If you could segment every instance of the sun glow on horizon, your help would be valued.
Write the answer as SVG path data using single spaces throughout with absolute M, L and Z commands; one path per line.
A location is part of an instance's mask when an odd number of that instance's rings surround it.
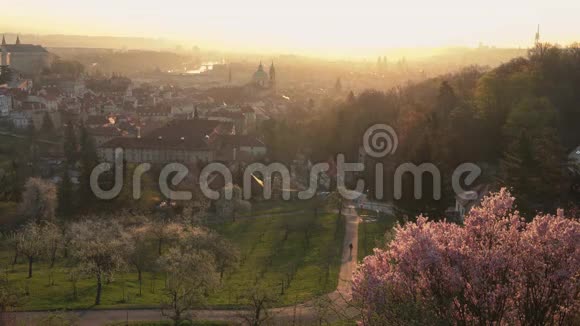
M 380 49 L 455 46 L 474 46 L 480 43 L 492 45 L 513 47 L 528 46 L 532 41 L 536 25 L 541 23 L 543 40 L 557 43 L 569 43 L 579 39 L 580 23 L 576 18 L 580 5 L 579 1 L 559 0 L 549 2 L 515 0 L 510 2 L 493 0 L 475 5 L 460 0 L 424 1 L 413 0 L 404 2 L 365 0 L 350 2 L 298 0 L 280 3 L 262 0 L 231 1 L 219 0 L 203 3 L 180 0 L 154 1 L 102 0 L 73 1 L 57 0 L 52 1 L 31 0 L 4 4 L 4 12 L 10 13 L 1 24 L 14 32 L 22 32 L 119 36 L 162 37 L 199 45 L 234 50 L 273 50 L 325 55 L 337 52 L 353 55 Z

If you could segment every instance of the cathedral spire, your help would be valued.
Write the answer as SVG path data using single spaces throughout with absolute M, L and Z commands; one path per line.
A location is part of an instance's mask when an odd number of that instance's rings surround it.
M 535 43 L 538 44 L 540 43 L 540 26 L 538 23 L 537 30 L 537 31 L 535 35 Z
M 5 36 L 4 34 L 2 37 L 2 41 L 1 45 L 6 45 Z
M 275 69 L 273 61 L 272 61 L 271 65 L 269 69 L 269 72 L 271 79 L 273 74 L 275 77 Z
M 19 37 L 19 35 L 17 35 L 16 43 L 14 44 L 19 45 L 21 44 Z
M 339 93 L 342 92 L 342 84 L 341 79 L 342 78 L 338 77 L 335 84 L 334 90 Z
M 276 72 L 275 70 L 273 60 L 269 69 L 269 80 L 270 88 L 275 89 L 276 87 Z

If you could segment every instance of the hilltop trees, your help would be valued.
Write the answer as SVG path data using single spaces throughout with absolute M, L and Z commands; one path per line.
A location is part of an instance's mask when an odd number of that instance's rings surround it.
M 355 273 L 353 287 L 353 297 L 362 309 L 362 325 L 375 325 L 387 323 L 418 324 L 514 324 L 529 325 L 552 324 L 571 324 L 578 315 L 580 306 L 577 274 L 580 267 L 580 224 L 577 220 L 566 219 L 560 209 L 557 215 L 539 215 L 528 224 L 518 212 L 513 210 L 514 198 L 503 188 L 500 192 L 485 198 L 481 206 L 471 210 L 463 227 L 445 222 L 432 222 L 419 215 L 416 222 L 397 227 L 395 237 L 385 250 L 376 249 L 375 254 L 366 258 Z
M 529 51 L 528 59 L 532 65 L 533 69 L 537 76 L 536 80 L 537 84 L 534 90 L 537 96 L 548 98 L 557 110 L 558 114 L 556 122 L 559 136 L 564 147 L 569 148 L 577 146 L 580 142 L 580 134 L 577 129 L 577 121 L 580 121 L 580 110 L 578 110 L 578 104 L 580 101 L 580 95 L 576 90 L 580 85 L 580 43 L 575 43 L 566 48 L 562 48 L 546 44 L 541 44 Z
M 55 74 L 77 79 L 83 74 L 84 70 L 84 66 L 80 62 L 72 60 L 65 60 L 59 59 L 54 61 L 49 69 L 46 69 L 45 73 Z
M 498 177 L 499 184 L 512 187 L 516 195 L 518 207 L 529 212 L 554 209 L 554 204 L 568 199 L 563 191 L 567 186 L 561 166 L 565 159 L 565 153 L 578 145 L 580 138 L 574 121 L 579 121 L 580 115 L 577 105 L 580 98 L 576 92 L 570 91 L 580 86 L 579 77 L 580 58 L 577 44 L 567 48 L 560 48 L 540 43 L 536 48 L 532 49 L 527 59 L 521 58 L 513 60 L 486 74 L 479 82 L 475 99 L 483 118 L 486 134 L 492 136 L 487 143 L 494 153 L 489 159 L 493 163 L 495 158 L 499 158 L 500 170 Z
M 568 188 L 560 170 L 566 158 L 565 152 L 577 147 L 580 142 L 577 124 L 580 119 L 580 94 L 574 90 L 580 88 L 580 51 L 578 45 L 563 48 L 547 45 L 532 50 L 527 58 L 514 59 L 494 69 L 468 67 L 456 73 L 444 75 L 384 91 L 363 91 L 357 96 L 338 103 L 327 103 L 320 109 L 299 116 L 292 112 L 275 117 L 260 129 L 268 145 L 271 159 L 278 161 L 288 161 L 303 155 L 313 163 L 328 161 L 339 153 L 345 154 L 347 161 L 354 162 L 363 159 L 360 148 L 365 130 L 376 123 L 384 123 L 393 127 L 397 134 L 399 143 L 396 152 L 384 158 L 363 157 L 366 167 L 363 175 L 370 197 L 374 192 L 374 165 L 378 162 L 384 163 L 385 179 L 392 177 L 396 168 L 404 163 L 434 163 L 440 170 L 444 187 L 441 200 L 426 200 L 431 194 L 426 192 L 420 201 L 414 200 L 412 182 L 403 181 L 402 199 L 393 200 L 391 187 L 385 187 L 384 200 L 392 200 L 409 212 L 426 212 L 430 215 L 439 216 L 455 202 L 455 195 L 450 188 L 451 174 L 460 163 L 471 162 L 487 167 L 478 181 L 489 183 L 496 187 L 507 186 L 512 188 L 521 208 L 531 212 L 552 210 L 559 200 L 569 201 L 570 197 L 564 190 Z M 424 190 L 432 182 L 428 176 L 423 176 Z M 292 130 L 305 130 L 303 134 L 294 134 Z M 526 155 L 533 157 L 537 161 L 526 159 Z
M 517 205 L 523 210 L 532 210 L 534 206 L 538 207 L 537 203 L 548 202 L 556 204 L 557 199 L 561 197 L 564 181 L 561 165 L 565 155 L 556 130 L 556 121 L 557 113 L 554 107 L 547 98 L 525 97 L 512 110 L 509 115 L 503 132 L 508 142 L 507 147 L 500 162 L 500 168 L 499 181 L 504 185 L 510 186 L 518 199 Z M 547 207 L 551 210 L 555 207 Z

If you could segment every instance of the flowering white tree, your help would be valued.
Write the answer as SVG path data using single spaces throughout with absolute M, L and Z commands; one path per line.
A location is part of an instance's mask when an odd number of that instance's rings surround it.
M 183 225 L 166 219 L 152 219 L 147 223 L 146 227 L 148 231 L 152 238 L 156 240 L 157 246 L 158 255 L 162 255 L 163 247 L 164 244 L 173 240 L 178 239 L 183 229 Z
M 178 248 L 170 248 L 158 261 L 160 268 L 167 274 L 167 285 L 164 291 L 165 297 L 162 303 L 162 314 L 173 320 L 175 325 L 179 325 L 182 320 L 190 318 L 186 313 L 193 308 L 203 303 L 210 292 L 217 287 L 219 282 L 213 258 L 210 254 L 204 251 L 194 252 L 185 251 Z
M 231 242 L 217 233 L 204 229 L 198 228 L 194 228 L 185 232 L 181 242 L 187 250 L 199 251 L 201 250 L 205 251 L 213 256 L 217 270 L 219 274 L 220 284 L 226 271 L 233 270 L 237 265 L 240 259 L 239 249 Z
M 16 245 L 20 254 L 27 258 L 28 264 L 28 278 L 32 278 L 32 268 L 34 260 L 40 257 L 45 249 L 45 244 L 43 234 L 43 226 L 34 222 L 29 222 L 16 233 Z
M 99 305 L 101 300 L 102 284 L 104 279 L 113 275 L 127 264 L 127 254 L 134 248 L 130 238 L 124 231 L 120 224 L 114 221 L 92 220 L 88 219 L 83 221 L 75 223 L 71 226 L 71 254 L 79 261 L 81 270 L 95 278 L 97 285 L 97 291 L 95 301 L 95 305 Z

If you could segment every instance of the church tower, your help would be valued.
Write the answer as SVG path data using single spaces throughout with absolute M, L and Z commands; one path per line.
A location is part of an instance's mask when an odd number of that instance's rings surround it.
M 276 86 L 276 74 L 274 65 L 272 60 L 272 62 L 269 71 L 269 85 L 271 89 L 275 90 Z
M 2 41 L 2 42 L 0 46 L 0 66 L 9 66 L 10 64 L 10 52 L 9 54 L 5 48 L 4 52 L 1 47 L 5 47 L 7 45 L 5 40 L 5 36 L 3 34 Z
M 538 23 L 537 30 L 537 31 L 535 35 L 535 43 L 537 46 L 540 42 L 540 26 Z
M 19 37 L 19 35 L 17 35 L 16 43 L 14 44 L 19 45 L 21 44 Z
M 335 84 L 334 89 L 335 92 L 337 93 L 341 93 L 342 91 L 342 84 L 341 79 L 342 78 L 338 77 Z

